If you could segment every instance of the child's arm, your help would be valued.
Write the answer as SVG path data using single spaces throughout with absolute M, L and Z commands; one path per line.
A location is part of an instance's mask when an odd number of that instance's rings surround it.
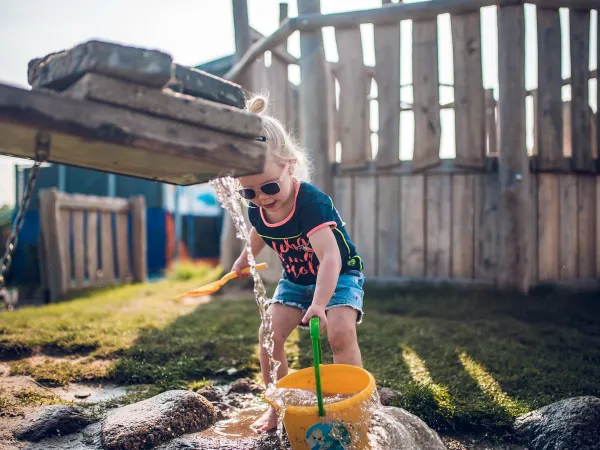
M 313 297 L 313 301 L 302 321 L 305 325 L 312 317 L 316 316 L 320 317 L 321 333 L 325 330 L 327 323 L 325 309 L 334 294 L 337 284 L 341 267 L 341 255 L 335 237 L 331 228 L 327 226 L 320 229 L 312 234 L 309 238 L 311 245 L 319 260 L 320 264 L 318 272 L 315 292 Z
M 254 226 L 250 231 L 250 240 L 252 253 L 255 259 L 265 246 L 265 242 L 257 232 Z M 248 260 L 248 256 L 247 251 L 245 246 L 241 254 L 235 262 L 232 268 L 232 270 L 236 272 L 240 278 L 245 278 L 251 275 L 241 273 L 241 270 L 249 266 Z

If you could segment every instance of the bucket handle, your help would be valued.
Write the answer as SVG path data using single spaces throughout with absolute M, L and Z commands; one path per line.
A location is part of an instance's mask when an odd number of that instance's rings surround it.
M 312 317 L 310 321 L 310 335 L 312 343 L 313 358 L 316 384 L 316 393 L 318 406 L 319 416 L 323 417 L 325 414 L 323 403 L 323 399 L 320 374 L 320 366 L 322 363 L 322 356 L 321 341 L 319 317 Z

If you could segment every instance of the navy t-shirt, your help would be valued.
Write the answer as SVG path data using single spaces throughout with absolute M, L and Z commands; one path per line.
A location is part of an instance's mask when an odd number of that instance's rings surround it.
M 248 211 L 251 224 L 255 227 L 258 233 L 270 248 L 276 251 L 281 260 L 286 278 L 293 282 L 304 285 L 316 284 L 316 280 L 319 267 L 319 261 L 311 246 L 309 238 L 313 233 L 322 228 L 328 226 L 332 228 L 340 251 L 342 265 L 340 274 L 364 270 L 362 260 L 348 234 L 343 221 L 334 206 L 331 198 L 316 187 L 306 182 L 297 182 L 294 208 L 285 220 L 273 224 L 266 221 L 262 209 L 251 203 Z

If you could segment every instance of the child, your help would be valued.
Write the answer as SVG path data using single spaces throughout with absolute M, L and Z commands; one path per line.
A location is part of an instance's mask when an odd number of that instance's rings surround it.
M 277 375 L 280 380 L 288 371 L 284 343 L 296 326 L 308 324 L 311 317 L 319 316 L 322 332 L 326 329 L 335 364 L 362 365 L 355 325 L 361 322 L 363 297 L 363 264 L 330 197 L 307 182 L 309 173 L 308 162 L 303 150 L 293 142 L 277 119 L 263 116 L 263 132 L 268 148 L 264 171 L 260 174 L 238 178 L 240 195 L 250 202 L 248 213 L 252 228 L 250 234 L 252 251 L 255 256 L 267 245 L 278 253 L 284 270 L 268 309 L 273 321 L 274 359 L 281 362 Z M 268 411 L 251 426 L 255 431 L 261 433 L 276 428 L 277 422 L 276 412 L 271 406 Z M 260 349 L 261 372 L 266 386 L 271 383 L 269 356 L 261 344 Z M 266 108 L 266 98 L 256 96 L 249 100 L 247 107 L 251 112 L 261 114 Z M 231 268 L 238 273 L 249 264 L 245 249 Z M 264 338 L 261 328 L 260 341 Z

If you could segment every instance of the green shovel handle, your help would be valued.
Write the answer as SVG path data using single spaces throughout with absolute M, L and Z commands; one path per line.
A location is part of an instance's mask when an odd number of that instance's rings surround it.
M 323 399 L 320 374 L 320 366 L 322 363 L 322 358 L 321 341 L 319 317 L 313 317 L 310 321 L 310 335 L 312 343 L 313 358 L 316 384 L 316 393 L 318 406 L 319 416 L 323 417 L 325 414 L 323 403 Z

